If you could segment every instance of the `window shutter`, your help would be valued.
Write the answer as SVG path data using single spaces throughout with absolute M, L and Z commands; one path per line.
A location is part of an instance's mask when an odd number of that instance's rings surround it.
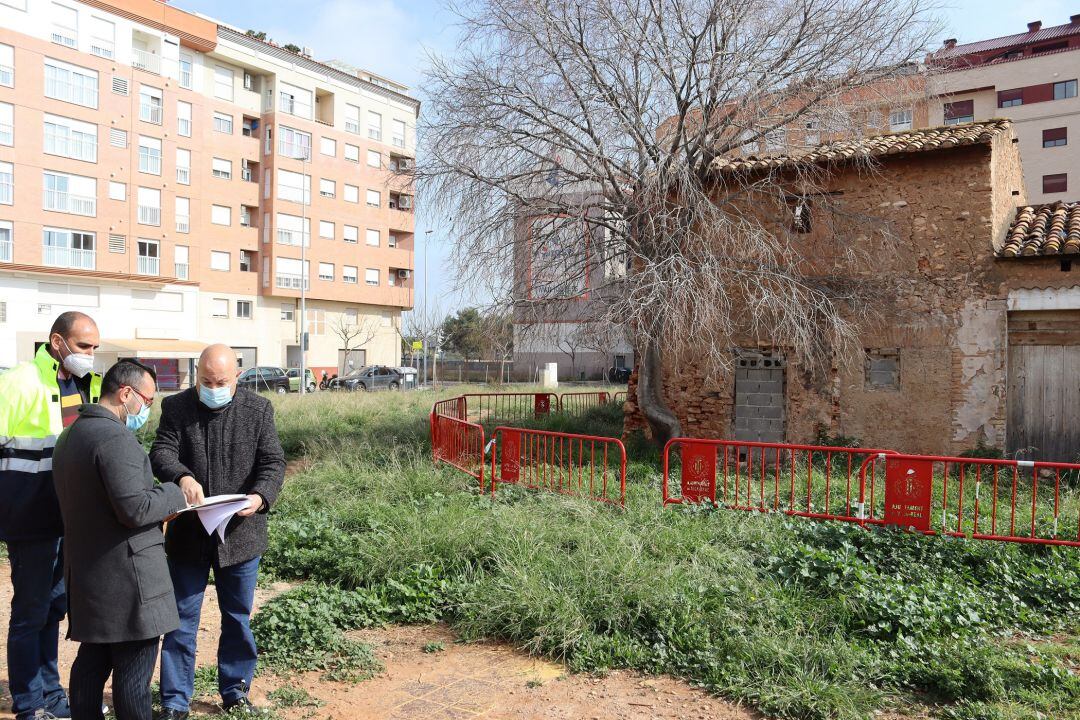
M 973 100 L 963 100 L 944 104 L 944 116 L 945 120 L 952 120 L 973 115 Z
M 121 235 L 109 234 L 108 249 L 110 253 L 122 254 L 126 253 L 126 236 Z
M 125 96 L 129 95 L 129 81 L 125 78 L 113 76 L 112 81 L 112 91 L 117 94 Z
M 1061 127 L 1059 128 L 1043 129 L 1042 134 L 1044 144 L 1048 142 L 1063 140 L 1067 140 L 1067 127 Z

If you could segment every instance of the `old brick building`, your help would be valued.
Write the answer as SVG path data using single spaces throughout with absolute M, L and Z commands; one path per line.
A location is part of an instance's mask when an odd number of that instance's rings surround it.
M 812 163 L 821 170 L 829 207 L 812 207 L 813 231 L 803 236 L 806 254 L 828 259 L 830 244 L 839 240 L 829 214 L 858 218 L 865 227 L 889 227 L 896 240 L 868 270 L 891 289 L 876 308 L 878 321 L 860 326 L 859 341 L 866 353 L 836 359 L 830 372 L 805 372 L 785 351 L 783 338 L 746 337 L 732 351 L 732 370 L 711 381 L 704 369 L 688 362 L 665 368 L 665 394 L 688 436 L 795 442 L 812 441 L 818 428 L 858 438 L 863 445 L 923 453 L 957 453 L 983 442 L 1034 457 L 1070 460 L 1080 455 L 1080 261 L 1080 208 L 1080 204 L 1026 208 L 1020 156 L 1009 120 L 992 121 L 901 132 L 824 145 L 800 157 L 760 156 L 723 158 L 717 173 L 783 173 Z M 627 411 L 627 430 L 642 427 L 632 384 Z M 874 242 L 856 231 L 854 241 Z

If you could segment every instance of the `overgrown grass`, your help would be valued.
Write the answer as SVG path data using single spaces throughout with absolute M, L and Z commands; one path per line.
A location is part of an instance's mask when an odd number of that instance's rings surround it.
M 268 604 L 253 622 L 264 659 L 330 671 L 351 651 L 343 631 L 375 623 L 447 620 L 464 638 L 503 638 L 529 650 L 565 660 L 574 670 L 595 671 L 621 667 L 673 673 L 775 716 L 794 718 L 864 718 L 881 709 L 929 705 L 933 714 L 955 720 L 1080 717 L 1080 682 L 1071 670 L 1080 654 L 1072 640 L 1080 609 L 1080 554 L 1076 550 L 933 538 L 695 506 L 661 509 L 656 450 L 632 442 L 625 511 L 574 498 L 502 487 L 496 503 L 481 495 L 464 473 L 431 464 L 427 437 L 430 394 L 376 394 L 277 399 L 279 429 L 290 456 L 305 458 L 271 517 L 271 545 L 262 567 L 281 578 L 312 581 Z M 619 433 L 617 409 L 597 411 L 578 421 L 555 418 L 547 425 L 599 434 Z

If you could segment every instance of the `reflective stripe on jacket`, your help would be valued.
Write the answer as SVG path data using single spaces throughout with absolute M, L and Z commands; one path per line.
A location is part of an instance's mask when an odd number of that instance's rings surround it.
M 58 537 L 64 533 L 52 477 L 52 454 L 57 439 L 63 428 L 57 372 L 60 366 L 43 344 L 32 361 L 23 363 L 0 375 L 0 540 L 22 540 Z M 96 404 L 100 396 L 101 376 L 92 373 L 76 381 L 82 391 Z

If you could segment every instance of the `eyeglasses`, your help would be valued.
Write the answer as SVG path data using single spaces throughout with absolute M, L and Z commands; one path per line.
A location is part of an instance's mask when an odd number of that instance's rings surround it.
M 152 407 L 154 402 L 154 398 L 148 398 L 132 386 L 128 386 L 131 390 L 141 398 L 144 403 L 146 407 Z

